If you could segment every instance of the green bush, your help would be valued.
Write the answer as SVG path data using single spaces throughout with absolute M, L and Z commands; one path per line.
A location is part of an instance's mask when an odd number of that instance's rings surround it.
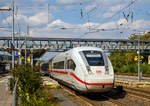
M 143 73 L 144 74 L 150 74 L 150 65 L 149 65 L 145 63 L 144 62 L 141 66 L 141 70 Z
M 8 82 L 9 89 L 12 93 L 13 91 L 13 89 L 15 85 L 16 80 L 13 78 L 9 78 L 9 84 Z
M 37 67 L 34 67 L 34 68 L 29 65 L 23 66 L 25 65 L 22 65 L 18 66 L 12 70 L 12 74 L 14 79 L 19 79 L 18 84 L 18 91 L 21 98 L 21 104 L 19 105 L 24 106 L 50 106 L 52 104 L 51 99 L 53 98 L 49 98 L 47 93 L 44 88 L 42 80 L 40 75 L 39 70 Z
M 115 72 L 119 73 L 123 73 L 136 74 L 138 73 L 138 64 L 131 64 L 129 65 L 125 65 L 120 68 L 116 67 L 114 67 Z M 150 65 L 146 64 L 147 63 L 144 63 L 140 64 L 140 71 L 144 74 L 150 74 Z

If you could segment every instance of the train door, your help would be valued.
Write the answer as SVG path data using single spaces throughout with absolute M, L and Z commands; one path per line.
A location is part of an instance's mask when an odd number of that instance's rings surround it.
M 76 66 L 73 60 L 72 59 L 68 59 L 67 61 L 67 65 L 68 75 L 69 83 L 72 85 L 74 85 L 74 78 L 72 76 L 73 73 L 75 73 L 75 68 Z

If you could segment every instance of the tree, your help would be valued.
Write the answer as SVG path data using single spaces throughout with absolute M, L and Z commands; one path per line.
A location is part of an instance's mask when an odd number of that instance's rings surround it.
M 143 35 L 139 35 L 135 34 L 130 36 L 129 39 L 132 40 L 136 40 L 140 38 L 140 40 L 150 40 L 150 32 L 147 33 Z
M 137 53 L 111 53 L 110 55 L 110 59 L 113 65 L 114 69 L 116 68 L 120 68 L 126 65 L 135 64 L 138 62 L 134 61 L 135 56 L 137 56 Z M 143 35 L 131 35 L 129 38 L 131 40 L 137 40 L 139 37 L 140 36 L 140 40 L 150 40 L 150 32 L 147 33 Z M 147 60 L 147 55 L 143 53 L 143 54 L 140 55 L 144 56 L 144 60 L 142 61 L 147 61 L 146 58 Z

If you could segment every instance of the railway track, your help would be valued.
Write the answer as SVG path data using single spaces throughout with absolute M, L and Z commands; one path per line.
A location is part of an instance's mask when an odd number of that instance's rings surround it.
M 109 95 L 101 94 L 96 94 L 92 95 L 88 96 L 90 95 L 79 94 L 75 91 L 63 85 L 61 85 L 61 89 L 62 88 L 69 93 L 74 96 L 78 99 L 80 99 L 80 101 L 81 101 L 87 106 L 98 106 L 102 105 L 106 104 L 104 105 L 115 106 L 127 106 L 126 103 L 124 103 L 119 100 L 114 99 L 108 96 Z
M 65 91 L 74 96 L 78 99 L 80 99 L 80 101 L 81 101 L 87 106 L 93 106 L 95 105 L 86 99 L 88 98 L 84 98 L 76 94 L 76 92 L 67 87 L 63 85 L 61 85 L 61 89 L 62 87 Z
M 142 99 L 150 102 L 150 90 L 146 90 L 138 88 L 131 88 L 126 87 L 122 88 L 127 92 L 128 95 L 134 95 Z
M 115 87 L 111 92 L 102 94 L 95 94 L 91 95 L 87 94 L 88 95 L 82 94 L 80 94 L 73 90 L 74 89 L 68 88 L 68 87 L 61 84 L 60 84 L 62 89 L 66 91 L 69 95 L 70 93 L 70 97 L 73 101 L 75 100 L 79 101 L 85 105 L 83 106 L 137 106 L 135 105 L 140 106 L 150 106 L 150 91 L 136 88 L 125 88 L 125 86 L 122 90 L 122 87 Z
M 141 97 L 145 99 L 150 100 L 150 89 L 139 88 L 131 87 L 121 86 L 123 85 L 119 86 L 121 85 L 115 85 L 116 88 L 119 88 L 117 87 L 122 88 L 119 90 L 123 90 L 126 91 L 126 92 L 129 96 L 131 94 L 136 96 Z
M 113 99 L 108 96 L 104 95 L 101 95 L 106 98 L 107 98 L 109 102 L 113 103 L 114 105 L 121 106 L 125 106 L 127 105 L 119 100 L 117 100 Z

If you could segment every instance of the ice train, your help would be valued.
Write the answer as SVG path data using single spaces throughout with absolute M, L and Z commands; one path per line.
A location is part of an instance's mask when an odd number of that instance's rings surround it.
M 114 73 L 112 65 L 109 59 L 102 49 L 95 47 L 77 47 L 70 50 L 60 54 L 50 60 L 49 65 L 49 73 L 51 77 L 57 80 L 62 83 L 63 83 L 72 88 L 78 91 L 86 93 L 94 92 L 98 92 L 101 93 L 110 91 L 113 87 L 114 83 Z

